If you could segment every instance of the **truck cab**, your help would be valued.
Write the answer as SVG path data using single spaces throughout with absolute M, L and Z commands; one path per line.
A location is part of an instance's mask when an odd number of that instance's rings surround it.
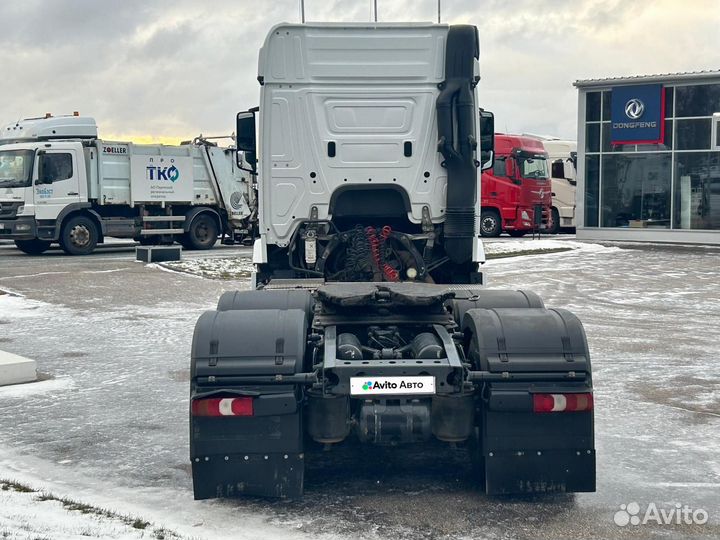
M 548 156 L 552 187 L 552 197 L 551 224 L 549 232 L 556 233 L 562 228 L 576 228 L 575 216 L 576 198 L 577 156 L 577 142 L 552 138 L 543 138 L 542 143 Z
M 521 236 L 531 231 L 548 228 L 552 196 L 547 161 L 547 154 L 541 142 L 533 138 L 517 135 L 495 134 L 495 161 L 493 169 L 483 172 L 481 188 L 481 234 L 486 237 L 495 237 L 506 231 L 512 236 Z
M 76 116 L 28 119 L 5 128 L 0 136 L 0 238 L 13 238 L 20 248 L 28 252 L 41 252 L 54 235 L 56 221 L 68 212 L 87 204 L 87 173 L 82 139 L 97 137 L 97 130 L 93 120 Z M 73 234 L 83 234 L 78 230 Z M 66 140 L 71 137 L 77 140 Z

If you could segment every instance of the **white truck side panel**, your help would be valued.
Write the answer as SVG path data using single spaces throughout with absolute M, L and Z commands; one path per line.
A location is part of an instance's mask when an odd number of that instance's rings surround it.
M 164 202 L 213 205 L 217 203 L 217 196 L 211 182 L 211 175 L 202 148 L 192 145 L 171 146 L 161 145 L 139 145 L 131 143 L 118 143 L 97 140 L 95 147 L 97 162 L 96 171 L 90 174 L 91 182 L 90 191 L 99 204 L 160 204 Z M 163 186 L 167 186 L 165 194 L 159 193 Z M 169 178 L 174 174 L 178 176 L 174 181 Z

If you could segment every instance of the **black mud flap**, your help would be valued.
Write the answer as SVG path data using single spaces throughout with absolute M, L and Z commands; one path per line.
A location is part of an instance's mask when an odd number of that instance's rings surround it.
M 508 451 L 492 451 L 485 459 L 485 490 L 489 495 L 510 494 L 523 494 L 565 492 L 595 492 L 595 452 L 591 448 L 582 450 Z
M 264 454 L 251 453 L 243 454 L 216 455 L 202 458 L 198 457 L 192 467 L 194 499 L 228 498 L 246 495 L 294 499 L 303 496 L 304 458 L 303 453 L 270 453 Z
M 519 494 L 565 492 L 595 492 L 596 473 L 592 412 L 540 413 L 514 411 L 486 411 L 483 417 L 483 452 L 485 468 L 485 489 L 488 494 Z M 494 402 L 503 401 L 498 407 L 517 408 L 517 396 L 523 393 L 515 389 L 505 397 L 506 392 L 494 392 Z
M 479 424 L 485 487 L 487 494 L 521 494 L 563 492 L 595 492 L 596 482 L 591 366 L 585 333 L 578 318 L 565 310 L 528 307 L 518 308 L 471 309 L 464 314 L 463 328 L 470 340 L 469 354 L 476 369 L 488 376 L 481 386 L 482 407 Z M 535 408 L 535 397 L 558 396 L 558 409 Z M 583 396 L 581 408 L 576 406 L 566 409 L 567 396 Z
M 297 499 L 303 495 L 304 464 L 303 441 L 302 387 L 285 383 L 267 384 L 262 378 L 291 376 L 302 370 L 305 352 L 306 314 L 303 310 L 260 309 L 251 311 L 235 310 L 206 312 L 198 321 L 193 341 L 191 367 L 190 455 L 195 499 L 234 497 L 247 495 Z

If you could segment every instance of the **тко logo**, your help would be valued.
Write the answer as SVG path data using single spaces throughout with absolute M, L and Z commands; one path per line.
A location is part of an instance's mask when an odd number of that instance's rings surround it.
M 628 101 L 625 106 L 625 113 L 628 118 L 635 120 L 639 119 L 643 115 L 644 111 L 644 103 L 640 99 L 634 98 Z

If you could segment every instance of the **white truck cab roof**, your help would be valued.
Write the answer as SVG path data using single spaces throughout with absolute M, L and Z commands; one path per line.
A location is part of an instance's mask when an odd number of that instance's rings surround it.
M 23 119 L 3 127 L 0 131 L 0 144 L 37 140 L 60 139 L 93 139 L 98 137 L 96 121 L 91 117 L 70 115 L 66 116 L 54 116 Z

